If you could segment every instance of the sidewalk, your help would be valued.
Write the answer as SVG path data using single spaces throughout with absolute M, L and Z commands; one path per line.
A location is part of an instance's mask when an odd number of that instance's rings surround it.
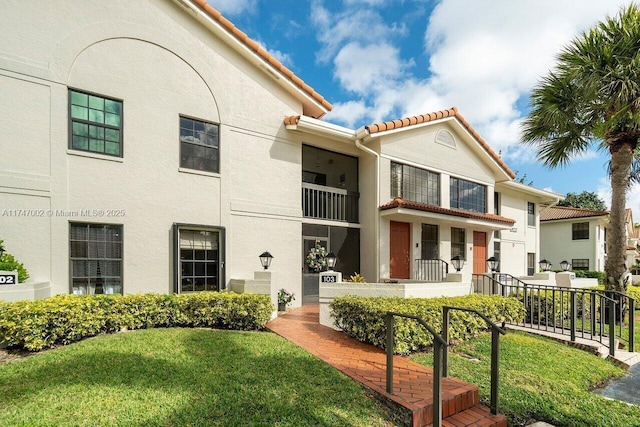
M 268 329 L 305 349 L 369 389 L 390 408 L 400 423 L 411 426 L 429 426 L 433 421 L 432 369 L 400 356 L 394 356 L 394 395 L 386 393 L 386 356 L 384 351 L 371 345 L 362 343 L 341 332 L 319 324 L 318 305 L 297 308 L 280 316 L 266 324 Z M 488 408 L 479 405 L 478 387 L 453 378 L 444 378 L 442 383 L 443 409 L 443 426 L 495 426 L 506 427 L 506 420 L 503 415 L 491 416 Z

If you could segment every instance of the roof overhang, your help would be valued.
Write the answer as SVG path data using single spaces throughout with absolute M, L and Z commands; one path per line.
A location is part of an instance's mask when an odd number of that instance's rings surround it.
M 516 221 L 512 219 L 497 215 L 476 213 L 457 209 L 451 209 L 419 203 L 401 200 L 401 198 L 395 198 L 394 200 L 380 207 L 380 215 L 391 219 L 405 217 L 427 218 L 444 222 L 457 224 L 461 224 L 466 226 L 470 225 L 492 230 L 507 230 L 512 228 Z
M 303 114 L 318 118 L 322 117 L 332 109 L 331 104 L 276 59 L 269 54 L 254 41 L 249 38 L 229 21 L 221 16 L 217 19 L 218 12 L 207 4 L 206 0 L 173 0 L 192 13 L 198 21 L 224 42 L 230 46 L 242 56 L 267 74 L 281 87 L 301 102 L 303 106 Z
M 513 181 L 506 181 L 504 182 L 496 183 L 496 187 L 501 186 L 507 187 L 509 189 L 524 193 L 530 196 L 533 196 L 537 198 L 539 203 L 551 204 L 551 205 L 555 204 L 564 199 L 563 195 L 549 191 L 540 189 Z
M 303 131 L 304 132 L 320 136 L 327 137 L 345 142 L 354 142 L 356 139 L 356 132 L 352 129 L 309 117 L 305 115 L 298 116 L 293 116 L 285 118 L 285 126 L 287 130 Z

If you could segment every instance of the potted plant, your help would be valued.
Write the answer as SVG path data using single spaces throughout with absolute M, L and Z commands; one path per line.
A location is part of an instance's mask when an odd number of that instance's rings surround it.
M 289 292 L 283 288 L 279 290 L 278 295 L 278 311 L 286 311 L 286 306 L 290 303 L 295 299 L 294 293 L 290 292 Z

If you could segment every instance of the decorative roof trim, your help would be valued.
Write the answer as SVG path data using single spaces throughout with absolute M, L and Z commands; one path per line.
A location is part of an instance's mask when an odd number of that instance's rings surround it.
M 455 106 L 450 109 L 438 111 L 432 113 L 415 116 L 378 123 L 365 126 L 365 128 L 370 135 L 381 132 L 420 124 L 432 121 L 448 118 L 455 118 L 479 143 L 482 147 L 505 172 L 511 179 L 515 179 L 516 175 L 480 135 L 458 111 Z
M 449 209 L 438 206 L 408 201 L 406 201 L 399 197 L 396 197 L 390 202 L 379 207 L 379 210 L 387 210 L 397 208 L 404 208 L 426 212 L 437 213 L 465 218 L 474 219 L 492 222 L 509 225 L 515 224 L 515 220 L 497 215 L 485 213 L 487 214 L 478 213 L 456 209 Z
M 245 33 L 236 27 L 232 22 L 227 19 L 217 10 L 208 4 L 206 0 L 190 0 L 215 21 L 232 36 L 256 54 L 263 60 L 288 79 L 296 86 L 320 105 L 329 112 L 333 108 L 332 104 L 330 103 L 310 86 L 297 76 L 288 68 L 253 40 Z

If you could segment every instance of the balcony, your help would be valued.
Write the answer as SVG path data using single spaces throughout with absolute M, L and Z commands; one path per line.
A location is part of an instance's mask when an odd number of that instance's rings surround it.
M 344 189 L 324 186 L 302 182 L 302 195 L 303 217 L 309 218 L 352 223 L 359 223 L 359 218 L 358 203 L 359 193 L 355 192 L 350 192 Z

